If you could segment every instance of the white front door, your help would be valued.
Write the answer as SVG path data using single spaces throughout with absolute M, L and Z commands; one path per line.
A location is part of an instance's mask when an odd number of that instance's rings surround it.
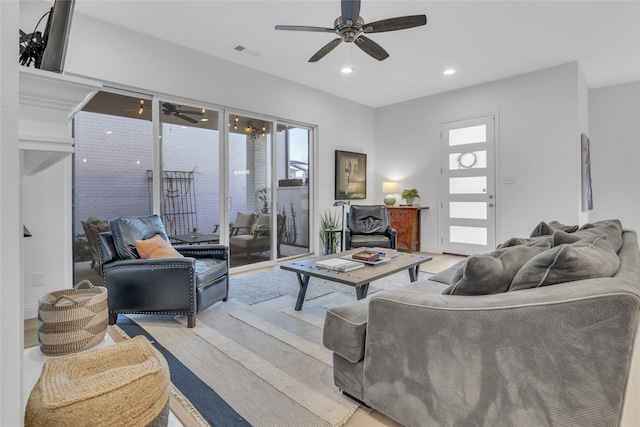
M 441 123 L 441 185 L 440 189 L 441 211 L 441 252 L 465 255 L 488 252 L 495 249 L 495 165 L 494 156 L 495 134 L 495 115 L 489 115 L 474 118 Z

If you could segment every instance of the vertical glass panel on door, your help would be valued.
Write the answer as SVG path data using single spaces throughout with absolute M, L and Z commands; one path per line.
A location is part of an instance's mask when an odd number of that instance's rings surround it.
M 450 241 L 457 243 L 480 245 L 487 245 L 487 229 L 484 227 L 456 226 L 450 226 Z
M 204 244 L 219 243 L 220 235 L 219 183 L 221 178 L 219 164 L 219 115 L 217 111 L 195 106 L 165 101 L 161 102 L 162 112 L 161 116 L 162 166 L 161 206 L 163 222 L 167 233 L 174 244 Z M 154 177 L 150 169 L 147 176 L 150 192 Z
M 272 241 L 281 234 L 282 224 L 272 222 L 274 211 L 272 203 L 271 172 L 272 147 L 271 140 L 271 122 L 253 117 L 231 114 L 230 121 L 227 125 L 229 130 L 229 194 L 231 202 L 229 208 L 229 242 L 231 267 L 235 267 L 275 259 L 275 255 L 272 251 Z M 279 250 L 279 243 L 275 246 Z
M 466 144 L 479 143 L 486 142 L 486 124 L 474 126 L 459 128 L 449 130 L 449 146 L 453 146 Z
M 487 167 L 486 151 L 481 151 L 468 152 L 460 153 L 462 152 L 452 153 L 449 154 L 449 169 L 452 170 L 479 169 Z
M 152 104 L 148 96 L 136 97 L 107 92 L 98 92 L 74 118 L 73 125 L 75 146 L 73 174 L 73 210 L 75 283 L 83 279 L 88 279 L 95 285 L 103 285 L 98 250 L 98 234 L 110 230 L 108 221 L 119 216 L 145 216 L 152 213 L 152 192 L 147 181 L 147 170 L 152 169 L 153 149 L 153 135 L 151 118 Z
M 278 155 L 276 176 L 277 180 L 277 204 L 278 220 L 283 222 L 283 228 L 280 238 L 280 252 L 277 257 L 284 257 L 298 255 L 310 252 L 309 213 L 309 174 L 310 130 L 290 125 L 279 124 L 277 131 L 277 151 Z
M 450 202 L 449 207 L 449 214 L 450 218 L 463 219 L 487 219 L 487 202 Z
M 449 179 L 449 194 L 482 194 L 486 193 L 487 183 L 487 176 L 475 176 L 473 177 L 453 177 Z

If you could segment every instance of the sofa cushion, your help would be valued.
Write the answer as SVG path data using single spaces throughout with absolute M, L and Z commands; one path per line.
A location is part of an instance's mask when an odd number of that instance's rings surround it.
M 450 286 L 443 291 L 443 295 L 482 295 L 506 292 L 514 278 L 522 266 L 526 264 L 530 259 L 544 251 L 548 250 L 549 245 L 544 241 L 537 245 L 531 246 L 521 245 L 498 250 L 487 254 L 469 256 L 466 261 L 457 271 L 450 282 Z
M 570 233 L 575 232 L 580 227 L 577 225 L 566 225 L 562 224 L 557 221 L 552 221 L 548 223 L 544 222 L 540 222 L 532 232 L 530 237 L 535 237 L 548 235 L 552 235 L 555 231 L 560 230 Z
M 161 236 L 165 241 L 170 242 L 164 228 L 161 218 L 157 214 L 144 217 L 123 217 L 112 219 L 109 224 L 113 235 L 114 244 L 117 252 L 121 259 L 138 259 L 139 255 L 136 248 L 136 240 L 146 240 L 151 238 L 157 234 Z
M 569 244 L 561 244 L 530 259 L 518 272 L 514 278 L 508 290 L 511 291 L 532 288 L 585 279 L 603 277 L 612 277 L 619 268 L 619 258 L 608 242 L 606 236 L 600 235 L 583 239 L 577 242 Z
M 196 285 L 200 287 L 216 280 L 227 273 L 227 263 L 225 260 L 208 258 L 195 259 L 195 265 Z
M 238 212 L 232 226 L 238 229 L 237 234 L 249 234 L 251 226 L 254 224 L 256 217 L 255 213 L 246 213 Z
M 553 233 L 553 246 L 557 246 L 561 244 L 570 243 L 574 243 L 585 239 L 589 239 L 601 235 L 606 237 L 606 241 L 616 253 L 619 251 L 622 245 L 622 235 L 623 229 L 620 220 L 610 220 L 592 224 L 586 224 L 577 231 L 573 233 L 567 233 L 560 230 Z
M 356 363 L 364 358 L 365 339 L 367 324 L 368 309 L 369 299 L 363 299 L 352 303 L 330 308 L 326 313 L 324 325 L 323 345 L 338 354 L 343 358 L 352 363 Z
M 155 236 L 149 239 L 136 241 L 136 249 L 140 257 L 144 259 L 171 258 L 172 257 L 184 257 L 158 234 L 157 233 Z

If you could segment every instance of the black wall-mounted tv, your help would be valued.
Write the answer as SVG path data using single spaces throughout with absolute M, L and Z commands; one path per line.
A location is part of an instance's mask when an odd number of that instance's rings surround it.
M 55 0 L 54 5 L 49 16 L 43 37 L 43 43 L 45 47 L 40 68 L 44 70 L 61 73 L 63 71 L 71 24 L 72 17 L 75 3 L 75 0 Z

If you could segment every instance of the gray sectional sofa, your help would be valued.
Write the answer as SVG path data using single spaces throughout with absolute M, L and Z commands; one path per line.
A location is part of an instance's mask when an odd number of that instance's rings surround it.
M 335 385 L 345 393 L 408 427 L 481 426 L 491 427 L 508 426 L 640 426 L 640 346 L 637 338 L 640 315 L 640 255 L 636 232 L 622 229 L 619 221 L 604 221 L 579 227 L 567 227 L 555 222 L 539 224 L 529 238 L 511 239 L 490 254 L 474 256 L 429 280 L 422 280 L 397 289 L 378 293 L 367 299 L 329 309 L 325 319 L 323 344 L 333 352 Z M 474 290 L 474 280 L 484 289 Z

